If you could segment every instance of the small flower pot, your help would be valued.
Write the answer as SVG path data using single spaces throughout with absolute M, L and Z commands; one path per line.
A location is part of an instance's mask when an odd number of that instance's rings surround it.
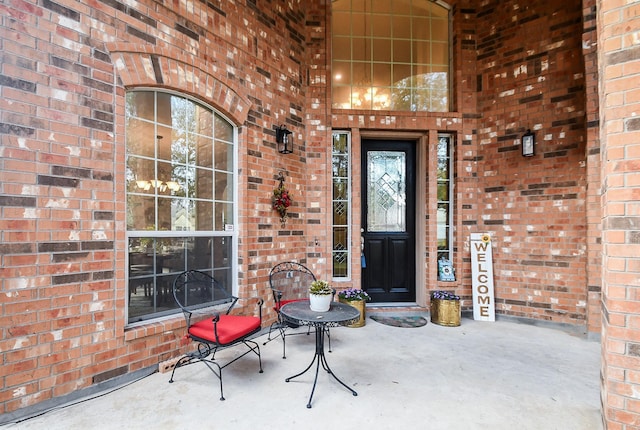
M 309 294 L 310 306 L 310 310 L 317 312 L 325 312 L 329 311 L 332 298 L 332 294 L 323 295 Z

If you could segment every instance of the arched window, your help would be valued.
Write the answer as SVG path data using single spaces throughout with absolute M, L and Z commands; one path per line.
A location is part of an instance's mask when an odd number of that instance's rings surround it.
M 444 2 L 425 0 L 333 0 L 332 5 L 332 107 L 340 109 L 355 109 L 444 112 L 449 111 L 450 73 L 450 42 L 449 8 Z
M 183 270 L 196 269 L 208 272 L 231 291 L 234 280 L 233 268 L 235 203 L 234 198 L 236 129 L 230 122 L 212 109 L 190 98 L 170 92 L 147 89 L 130 91 L 126 94 L 126 173 L 128 262 L 128 321 L 131 323 L 178 311 L 171 292 L 173 278 Z

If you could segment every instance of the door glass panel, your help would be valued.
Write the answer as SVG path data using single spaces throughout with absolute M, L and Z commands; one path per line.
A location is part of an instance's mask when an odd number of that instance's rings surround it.
M 405 187 L 406 179 L 406 156 L 405 152 L 387 151 L 369 151 L 367 162 L 368 173 L 367 182 L 368 201 L 367 216 L 367 231 L 372 232 L 406 232 L 406 191 Z

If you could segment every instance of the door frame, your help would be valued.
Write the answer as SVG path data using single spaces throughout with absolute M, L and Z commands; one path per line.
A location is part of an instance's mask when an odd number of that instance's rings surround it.
M 415 143 L 416 170 L 415 193 L 415 285 L 416 305 L 426 307 L 428 299 L 427 258 L 435 260 L 433 252 L 429 252 L 429 258 L 425 253 L 427 246 L 427 224 L 434 224 L 433 230 L 435 235 L 435 223 L 430 223 L 427 219 L 427 207 L 431 204 L 436 205 L 438 197 L 428 193 L 427 180 L 428 164 L 433 164 L 433 168 L 437 168 L 437 132 L 404 132 L 369 130 L 352 130 L 352 148 L 357 141 L 357 155 L 358 161 L 362 156 L 362 140 L 401 140 Z M 363 223 L 358 214 L 358 224 L 353 230 L 354 243 L 360 244 L 360 230 Z M 362 190 L 360 190 L 359 207 L 362 203 Z M 354 166 L 361 164 L 356 164 L 354 159 Z M 359 172 L 359 176 L 363 173 Z

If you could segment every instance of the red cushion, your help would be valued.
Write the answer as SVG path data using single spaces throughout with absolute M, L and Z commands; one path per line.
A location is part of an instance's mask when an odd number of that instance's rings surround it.
M 280 308 L 286 304 L 293 302 L 295 302 L 304 300 L 306 299 L 292 299 L 290 300 L 281 300 L 280 303 L 280 307 L 276 302 L 276 306 L 273 308 L 277 311 L 279 311 Z
M 190 335 L 216 343 L 223 345 L 231 343 L 240 338 L 249 334 L 260 327 L 261 322 L 259 317 L 234 315 L 221 315 L 217 325 L 217 332 L 218 336 L 217 340 L 214 331 L 214 325 L 211 319 L 203 320 L 192 325 L 188 331 Z

